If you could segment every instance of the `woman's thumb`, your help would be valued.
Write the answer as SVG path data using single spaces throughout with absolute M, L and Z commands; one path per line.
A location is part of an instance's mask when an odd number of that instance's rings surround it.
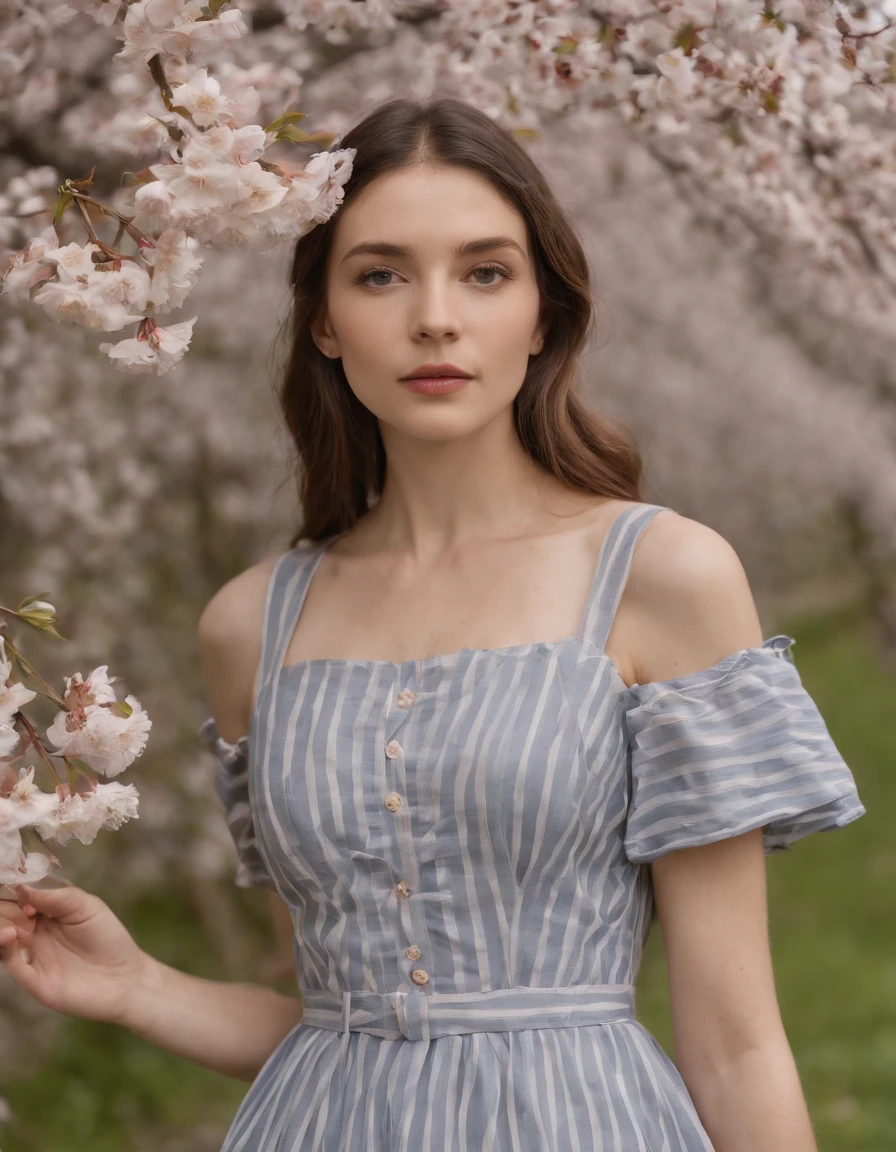
M 34 888 L 22 884 L 18 889 L 20 905 L 25 909 L 29 904 L 38 912 L 51 918 L 67 922 L 75 921 L 85 918 L 89 910 L 88 893 L 72 884 L 57 888 Z

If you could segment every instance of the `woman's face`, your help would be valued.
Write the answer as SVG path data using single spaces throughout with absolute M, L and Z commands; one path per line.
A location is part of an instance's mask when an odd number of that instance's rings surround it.
M 523 382 L 530 356 L 540 352 L 543 342 L 538 320 L 540 299 L 524 219 L 515 208 L 504 201 L 485 178 L 469 169 L 415 166 L 379 176 L 338 213 L 327 273 L 327 311 L 311 329 L 317 346 L 326 356 L 341 357 L 346 378 L 355 395 L 384 425 L 425 440 L 449 440 L 471 433 L 509 410 Z M 472 376 L 460 390 L 438 394 L 416 393 L 401 379 L 425 363 L 449 362 Z M 459 255 L 455 248 L 488 238 L 502 238 L 507 242 Z M 357 245 L 402 247 L 406 252 L 354 251 Z

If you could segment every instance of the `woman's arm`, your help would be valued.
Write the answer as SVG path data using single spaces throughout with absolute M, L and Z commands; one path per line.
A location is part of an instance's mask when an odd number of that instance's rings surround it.
M 766 873 L 761 829 L 717 842 L 670 852 L 651 863 L 655 900 L 667 959 L 676 1063 L 716 1152 L 818 1152 L 797 1069 L 782 1023 L 775 986 L 768 931 Z M 632 658 L 639 685 L 686 675 L 709 668 L 730 653 L 762 644 L 762 631 L 746 575 L 733 548 L 714 530 L 674 513 L 654 518 L 635 553 L 627 594 L 637 633 L 630 633 Z
M 282 1038 L 302 1017 L 302 1001 L 261 986 L 209 981 L 173 970 L 142 951 L 122 923 L 100 898 L 71 884 L 56 889 L 17 888 L 15 900 L 0 900 L 0 959 L 13 979 L 44 1006 L 76 1017 L 123 1025 L 156 1044 L 204 1066 L 241 1079 L 253 1079 Z
M 282 995 L 271 989 L 252 984 L 215 982 L 178 971 L 146 955 L 143 973 L 125 1012 L 118 1022 L 143 1038 L 181 1057 L 236 1079 L 252 1081 L 277 1046 L 302 1017 L 302 999 Z
M 0 900 L 0 960 L 14 980 L 46 1007 L 77 1017 L 121 1024 L 152 1042 L 198 1064 L 237 1078 L 252 1080 L 279 1043 L 302 1018 L 302 997 L 286 996 L 261 985 L 210 981 L 177 971 L 145 953 L 104 901 L 72 884 L 53 889 L 17 888 L 16 900 Z M 248 701 L 258 663 L 260 623 L 267 570 L 258 566 L 232 581 L 207 607 L 200 622 L 200 645 L 215 714 L 219 716 L 225 736 L 236 741 L 251 710 Z M 233 594 L 236 584 L 243 585 L 240 594 Z
M 651 863 L 658 915 L 668 963 L 676 1062 L 716 1152 L 818 1152 L 797 1069 L 779 1012 L 768 936 L 765 862 L 760 829 L 733 838 L 669 853 Z

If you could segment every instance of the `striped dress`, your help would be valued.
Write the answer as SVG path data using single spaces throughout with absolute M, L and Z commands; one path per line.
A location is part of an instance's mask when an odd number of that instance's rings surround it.
M 604 649 L 640 533 L 663 506 L 632 502 L 617 516 L 603 544 L 578 632 L 566 638 L 398 662 L 320 658 L 281 667 L 311 580 L 330 542 L 302 544 L 278 557 L 267 592 L 258 696 L 249 734 L 234 745 L 221 739 L 210 716 L 199 731 L 219 759 L 217 786 L 239 854 L 238 885 L 274 888 L 293 912 L 295 965 L 305 1013 L 260 1069 L 232 1123 L 221 1152 L 712 1152 L 712 1146 L 674 1061 L 635 1016 L 634 988 L 654 902 L 649 863 L 670 851 L 762 828 L 766 852 L 781 851 L 806 834 L 844 826 L 865 813 L 853 780 L 799 676 L 785 634 L 734 653 L 706 671 L 628 688 Z

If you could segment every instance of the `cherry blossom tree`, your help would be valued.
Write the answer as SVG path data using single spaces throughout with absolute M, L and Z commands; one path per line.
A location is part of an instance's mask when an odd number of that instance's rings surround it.
M 338 140 L 370 108 L 394 95 L 441 93 L 468 99 L 510 129 L 537 160 L 576 222 L 596 275 L 601 339 L 583 358 L 581 379 L 592 400 L 633 429 L 647 462 L 647 495 L 717 527 L 739 549 L 766 620 L 791 607 L 868 594 L 883 638 L 896 647 L 892 570 L 896 543 L 896 325 L 892 324 L 896 275 L 896 139 L 893 5 L 809 0 L 611 0 L 607 3 L 494 0 L 257 0 L 202 5 L 188 0 L 0 0 L 0 434 L 0 584 L 9 602 L 46 587 L 71 606 L 70 638 L 86 665 L 119 667 L 155 719 L 153 741 L 142 762 L 139 821 L 79 859 L 84 884 L 101 886 L 111 860 L 120 891 L 136 894 L 179 877 L 228 958 L 237 939 L 216 885 L 234 869 L 232 846 L 211 798 L 212 763 L 195 738 L 203 714 L 195 637 L 197 611 L 223 580 L 282 543 L 297 514 L 289 477 L 290 454 L 269 389 L 278 367 L 269 357 L 288 309 L 287 266 L 292 239 L 334 210 L 351 168 Z M 50 670 L 61 676 L 60 653 L 46 653 Z

